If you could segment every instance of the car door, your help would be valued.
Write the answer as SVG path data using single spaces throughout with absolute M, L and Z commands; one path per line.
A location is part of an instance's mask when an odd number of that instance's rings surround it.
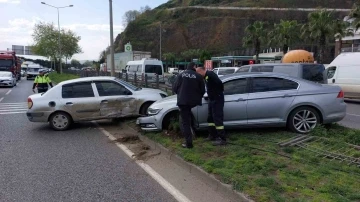
M 137 109 L 138 105 L 137 100 L 132 96 L 132 92 L 124 86 L 114 81 L 95 81 L 96 88 L 99 95 L 100 111 L 100 116 L 103 118 L 112 118 L 129 116 L 134 115 L 139 113 Z
M 224 82 L 224 98 L 225 102 L 224 107 L 224 126 L 227 128 L 232 128 L 237 127 L 240 125 L 247 125 L 247 115 L 246 108 L 248 96 L 248 89 L 247 85 L 248 83 L 246 78 L 238 78 Z M 203 105 L 197 107 L 198 121 L 200 127 L 207 127 L 208 107 L 208 100 L 203 99 Z
M 94 87 L 91 82 L 76 82 L 78 83 L 64 84 L 62 87 L 62 101 L 66 109 L 70 112 L 74 119 L 85 120 L 91 120 L 99 118 L 100 114 L 99 103 L 95 96 L 94 91 Z
M 249 125 L 254 124 L 269 124 L 282 122 L 286 121 L 286 114 L 294 99 L 298 92 L 298 88 L 299 84 L 296 82 L 288 79 L 275 77 L 253 77 L 251 83 L 251 89 L 249 94 L 247 107 L 248 123 Z

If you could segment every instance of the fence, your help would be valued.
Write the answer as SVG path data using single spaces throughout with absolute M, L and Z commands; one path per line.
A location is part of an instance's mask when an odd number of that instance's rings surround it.
M 161 76 L 157 75 L 154 77 L 156 78 L 150 77 L 146 74 L 142 74 L 138 75 L 136 73 L 134 74 L 123 73 L 119 72 L 120 73 L 116 73 L 116 77 L 121 79 L 134 85 L 138 87 L 153 88 L 162 90 L 169 94 L 172 94 L 172 85 L 175 81 L 176 75 L 165 75 Z M 76 75 L 80 77 L 106 76 L 111 76 L 110 72 L 98 71 L 85 71 L 67 70 L 62 71 L 65 73 L 72 74 Z M 163 77 L 164 79 L 161 78 Z

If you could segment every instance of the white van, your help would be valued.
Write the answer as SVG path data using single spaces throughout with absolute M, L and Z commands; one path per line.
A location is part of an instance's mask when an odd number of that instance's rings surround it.
M 328 84 L 340 86 L 344 92 L 346 98 L 356 99 L 360 99 L 360 52 L 351 52 L 347 53 L 342 53 L 333 60 L 327 68 L 327 72 Z
M 156 78 L 158 74 L 159 76 L 159 82 L 163 83 L 165 82 L 163 65 L 162 61 L 160 61 L 156 59 L 146 58 L 141 59 L 143 60 L 133 61 L 129 61 L 126 66 L 125 68 L 128 75 L 132 78 L 131 76 L 136 74 L 138 78 L 143 78 L 141 77 L 147 75 L 147 81 L 150 82 L 156 82 Z

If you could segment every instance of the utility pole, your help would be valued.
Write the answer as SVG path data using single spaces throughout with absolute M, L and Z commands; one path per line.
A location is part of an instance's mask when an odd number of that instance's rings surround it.
M 62 72 L 62 61 L 61 44 L 60 40 L 61 32 L 60 27 L 59 10 L 61 8 L 73 7 L 73 5 L 59 7 L 53 6 L 44 2 L 42 2 L 40 3 L 57 9 L 58 19 L 58 32 L 59 30 L 58 36 L 58 40 L 59 56 L 59 68 L 61 74 Z M 55 65 L 56 59 L 54 62 L 54 67 Z
M 159 59 L 161 62 L 162 58 L 162 23 L 160 20 L 160 57 Z
M 113 21 L 112 4 L 112 0 L 109 0 L 110 17 L 110 56 L 111 72 L 111 76 L 115 77 L 115 67 L 114 56 L 114 52 L 113 35 Z

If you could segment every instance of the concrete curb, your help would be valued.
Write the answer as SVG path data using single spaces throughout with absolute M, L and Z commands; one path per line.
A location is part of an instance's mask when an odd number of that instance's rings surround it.
M 215 190 L 228 198 L 232 201 L 240 202 L 252 202 L 252 200 L 248 198 L 243 194 L 233 190 L 231 185 L 228 185 L 221 182 L 212 175 L 208 173 L 199 167 L 191 163 L 187 162 L 173 152 L 166 148 L 160 144 L 155 142 L 147 137 L 141 134 L 139 134 L 139 139 L 148 145 L 152 148 L 156 150 L 158 150 L 170 160 L 174 162 L 178 165 L 184 169 L 190 171 L 188 172 L 196 176 Z

